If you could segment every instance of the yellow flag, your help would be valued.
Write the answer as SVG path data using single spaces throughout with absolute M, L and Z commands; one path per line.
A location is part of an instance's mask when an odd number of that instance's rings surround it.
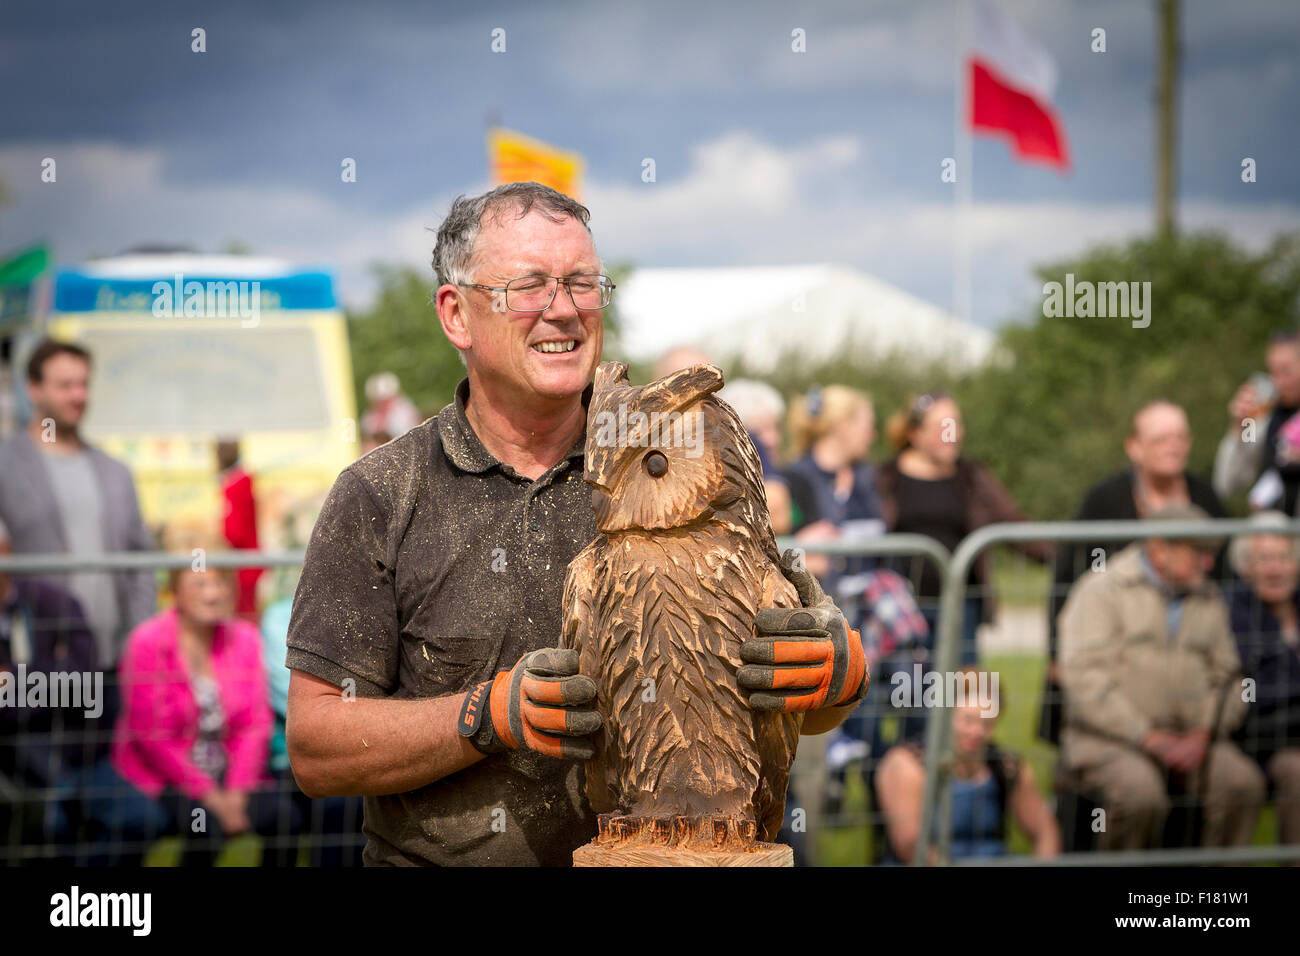
M 497 127 L 488 132 L 488 151 L 490 171 L 494 185 L 515 182 L 535 181 L 551 187 L 575 199 L 579 199 L 584 160 L 580 154 L 559 149 L 516 132 Z

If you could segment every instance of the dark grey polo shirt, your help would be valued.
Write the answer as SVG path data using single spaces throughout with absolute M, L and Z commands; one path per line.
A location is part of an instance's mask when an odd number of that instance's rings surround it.
M 536 482 L 497 461 L 483 446 L 465 417 L 468 379 L 457 387 L 454 403 L 401 437 L 367 454 L 343 471 L 332 488 L 314 528 L 292 608 L 286 665 L 346 688 L 355 686 L 357 697 L 432 698 L 465 691 L 515 664 L 527 651 L 559 644 L 563 582 L 569 561 L 597 536 L 589 488 L 583 483 L 583 440 Z M 570 865 L 572 851 L 595 836 L 595 821 L 582 790 L 581 765 L 523 750 L 492 756 L 432 784 L 407 793 L 365 798 L 366 864 Z

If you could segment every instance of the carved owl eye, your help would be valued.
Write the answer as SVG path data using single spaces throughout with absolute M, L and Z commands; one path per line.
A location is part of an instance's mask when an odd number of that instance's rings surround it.
M 663 476 L 668 471 L 668 461 L 665 455 L 656 449 L 646 454 L 643 459 L 643 464 L 646 471 L 651 477 L 658 478 Z

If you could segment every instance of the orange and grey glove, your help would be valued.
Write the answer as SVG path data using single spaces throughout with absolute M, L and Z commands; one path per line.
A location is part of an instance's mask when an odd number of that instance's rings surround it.
M 601 729 L 602 720 L 594 705 L 598 689 L 592 678 L 578 673 L 578 651 L 570 649 L 544 648 L 525 654 L 512 669 L 499 672 L 494 679 L 479 684 L 464 698 L 458 723 L 459 733 L 481 752 L 489 754 L 524 748 L 559 758 L 585 760 L 594 755 L 594 744 L 587 738 Z
M 745 662 L 737 671 L 738 685 L 748 693 L 751 710 L 792 713 L 857 703 L 866 694 L 869 682 L 866 656 L 858 632 L 848 627 L 842 614 L 808 570 L 793 568 L 794 551 L 788 550 L 781 555 L 781 571 L 797 588 L 802 608 L 763 608 L 756 612 L 755 635 L 741 644 L 740 657 Z

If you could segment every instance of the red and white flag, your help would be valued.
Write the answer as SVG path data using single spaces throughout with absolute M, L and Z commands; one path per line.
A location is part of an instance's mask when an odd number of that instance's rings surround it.
M 1055 64 L 1045 50 L 1031 39 L 990 0 L 973 0 L 973 44 L 968 65 L 970 124 L 974 131 L 1004 135 L 1010 139 L 1016 156 L 1023 160 L 1040 162 L 1063 169 L 1070 167 L 1063 122 L 1051 102 L 1057 79 Z

